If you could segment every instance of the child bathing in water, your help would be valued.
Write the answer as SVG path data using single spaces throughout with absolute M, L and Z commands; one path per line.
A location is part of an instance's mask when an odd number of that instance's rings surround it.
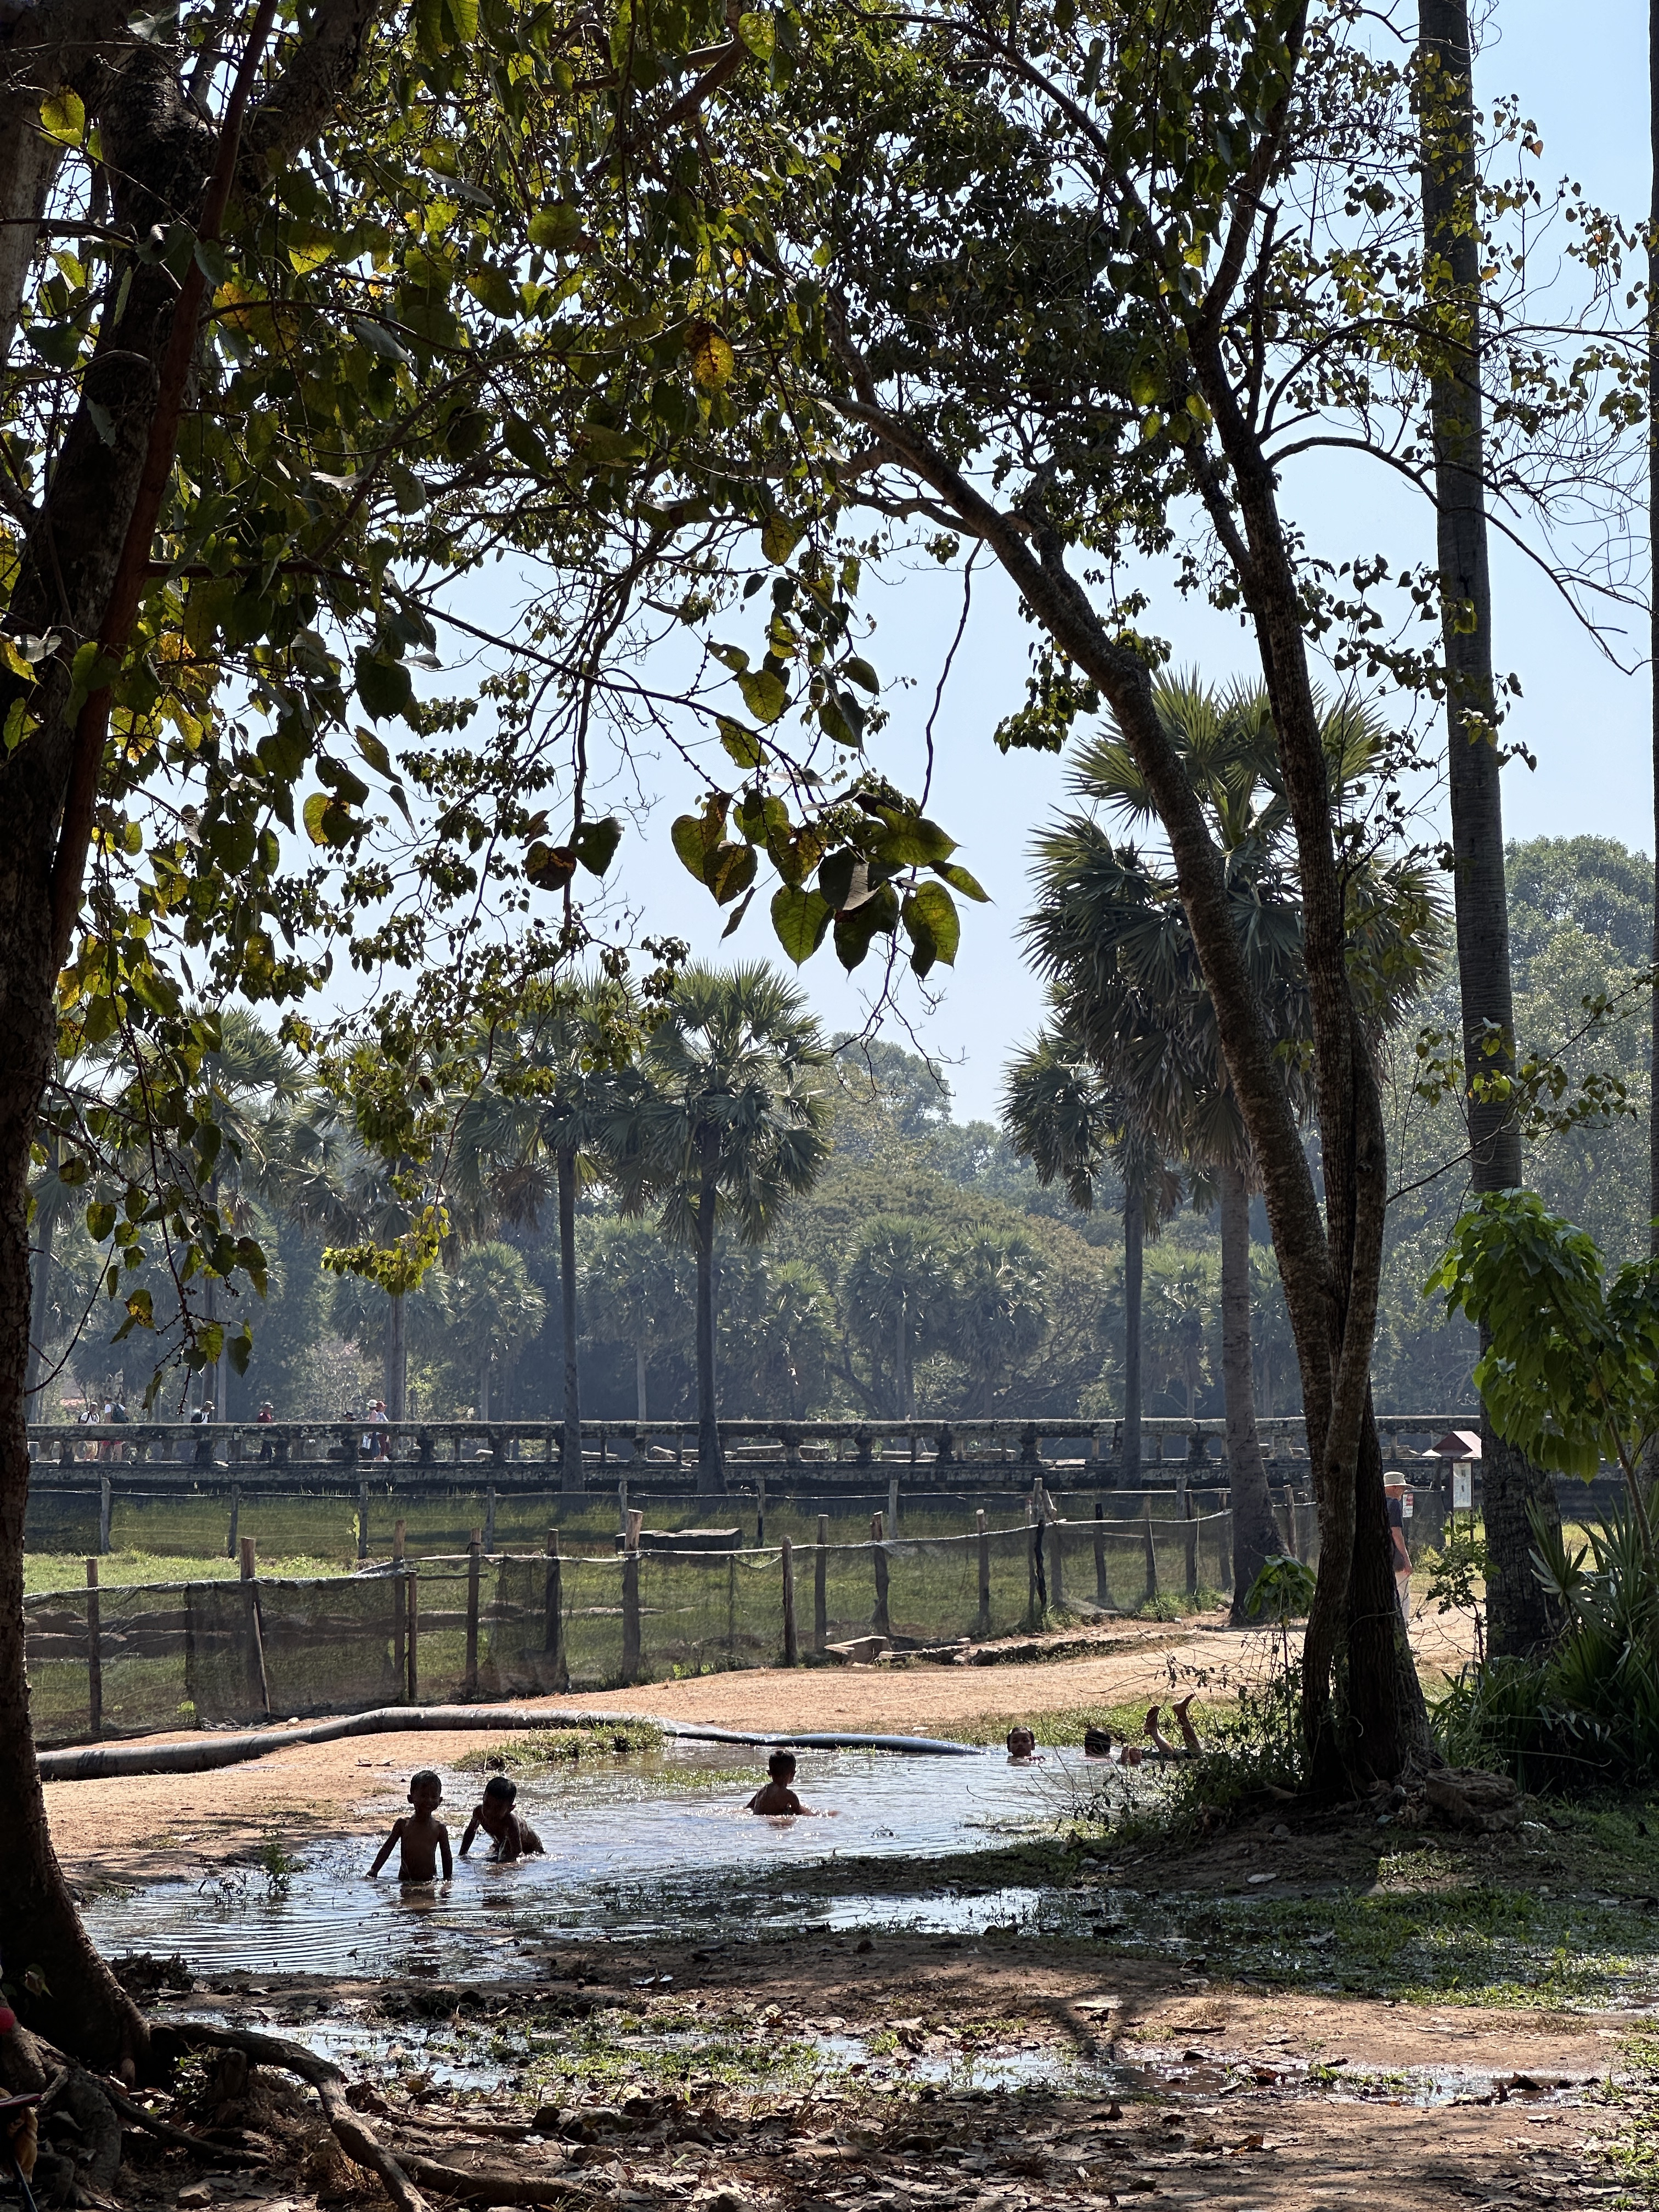
M 497 1775 L 489 1778 L 465 1830 L 459 1847 L 460 1855 L 465 1857 L 480 1829 L 492 1840 L 491 1860 L 505 1864 L 526 1856 L 544 1853 L 544 1845 L 529 1823 L 515 1813 L 516 1785 L 504 1776 Z
M 376 1877 L 395 1845 L 400 1847 L 399 1880 L 404 1882 L 430 1882 L 435 1880 L 437 1862 L 441 1856 L 444 1879 L 452 1878 L 453 1863 L 447 1829 L 435 1816 L 442 1795 L 441 1779 L 434 1771 L 423 1770 L 412 1776 L 408 1794 L 413 1814 L 398 1819 L 368 1872 L 368 1878 Z
M 769 1783 L 749 1802 L 747 1809 L 755 1814 L 772 1816 L 792 1815 L 811 1815 L 811 1809 L 802 1805 L 793 1787 L 798 1761 L 793 1753 L 781 1750 L 773 1752 L 768 1761 Z
M 1025 1725 L 1017 1724 L 1009 1729 L 1006 1741 L 1009 1760 L 1013 1763 L 1034 1763 L 1038 1755 L 1035 1732 Z

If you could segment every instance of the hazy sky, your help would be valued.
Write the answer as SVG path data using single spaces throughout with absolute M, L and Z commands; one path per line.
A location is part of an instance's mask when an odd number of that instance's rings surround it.
M 1014 937 L 1027 901 L 1024 872 L 1031 830 L 1064 799 L 1064 763 L 1048 757 L 998 754 L 989 736 L 999 717 L 1023 698 L 1030 631 L 1020 623 L 1013 596 L 983 557 L 975 579 L 972 617 L 939 714 L 932 813 L 951 830 L 995 904 L 969 910 L 957 969 L 933 1012 L 907 994 L 920 1042 L 945 1065 L 960 1115 L 994 1117 L 1005 1059 L 1041 1018 L 1039 998 Z M 1607 662 L 1529 563 L 1498 545 L 1493 549 L 1497 664 L 1518 674 L 1525 694 L 1509 726 L 1538 757 L 1535 773 L 1512 763 L 1504 778 L 1506 832 L 1513 837 L 1600 832 L 1652 850 L 1649 682 L 1644 665 L 1628 676 Z M 1543 178 L 1571 175 L 1595 199 L 1639 217 L 1648 196 L 1646 18 L 1632 0 L 1596 0 L 1587 9 L 1565 9 L 1559 0 L 1498 0 L 1477 78 L 1480 100 L 1513 91 L 1544 135 Z M 919 783 L 920 736 L 961 607 L 961 583 L 921 564 L 866 587 L 879 623 L 872 653 L 888 682 L 909 684 L 889 696 L 894 720 L 876 756 L 900 783 Z M 1283 499 L 1322 550 L 1337 559 L 1384 548 L 1398 562 L 1432 558 L 1431 515 L 1378 470 L 1311 456 L 1294 464 Z M 649 927 L 685 935 L 699 952 L 715 953 L 720 917 L 671 852 L 667 823 L 687 803 L 690 785 L 676 763 L 647 765 L 646 789 L 659 800 L 645 840 L 628 839 L 621 884 Z M 1199 660 L 1211 679 L 1257 672 L 1251 645 L 1238 627 L 1157 586 L 1146 627 L 1171 640 L 1178 663 Z M 864 1018 L 859 978 L 843 978 L 827 944 L 801 975 L 826 1024 L 857 1027 Z M 779 957 L 761 897 L 720 954 Z M 1645 619 L 1637 613 L 1622 659 L 1640 663 Z

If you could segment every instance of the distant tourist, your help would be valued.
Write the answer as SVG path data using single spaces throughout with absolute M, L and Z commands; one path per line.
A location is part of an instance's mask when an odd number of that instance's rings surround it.
M 400 1847 L 399 1880 L 405 1882 L 433 1882 L 436 1878 L 437 1861 L 441 1858 L 444 1880 L 453 1876 L 453 1862 L 447 1829 L 435 1816 L 443 1795 L 441 1779 L 435 1771 L 422 1769 L 411 1778 L 408 1796 L 413 1812 L 398 1819 L 368 1872 L 367 1879 L 376 1877 L 395 1846 Z
M 507 1864 L 525 1856 L 542 1854 L 544 1848 L 532 1827 L 515 1812 L 516 1784 L 504 1776 L 497 1775 L 489 1778 L 465 1830 L 459 1847 L 460 1856 L 467 1856 L 473 1840 L 480 1830 L 492 1840 L 491 1861 Z
M 372 1431 L 383 1431 L 387 1425 L 388 1419 L 384 1399 L 370 1400 L 365 1419 Z M 371 1433 L 364 1436 L 362 1448 L 368 1457 L 384 1458 L 388 1455 L 388 1440 L 384 1434 Z
M 271 1401 L 264 1401 L 256 1417 L 256 1425 L 269 1425 L 274 1422 L 274 1411 Z M 258 1457 L 261 1462 L 269 1462 L 273 1459 L 273 1443 L 267 1437 L 261 1442 Z

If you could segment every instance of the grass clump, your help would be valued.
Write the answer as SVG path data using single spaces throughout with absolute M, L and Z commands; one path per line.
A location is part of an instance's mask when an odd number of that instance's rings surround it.
M 461 1755 L 453 1763 L 458 1771 L 476 1773 L 510 1773 L 544 1769 L 561 1764 L 660 1749 L 665 1738 L 662 1730 L 651 1723 L 635 1721 L 619 1722 L 602 1714 L 587 1718 L 562 1720 L 557 1726 L 485 1746 Z

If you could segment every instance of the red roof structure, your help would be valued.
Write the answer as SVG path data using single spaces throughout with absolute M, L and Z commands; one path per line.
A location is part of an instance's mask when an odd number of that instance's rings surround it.
M 1449 1461 L 1478 1461 L 1482 1457 L 1480 1433 L 1472 1430 L 1452 1430 L 1430 1449 L 1430 1455 L 1437 1455 Z

